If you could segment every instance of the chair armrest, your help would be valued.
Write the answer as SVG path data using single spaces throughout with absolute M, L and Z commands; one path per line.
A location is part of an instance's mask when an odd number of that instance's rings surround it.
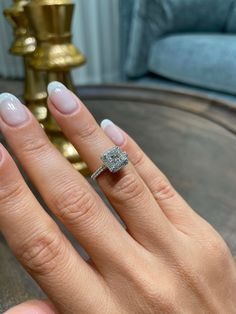
M 183 32 L 223 32 L 227 19 L 230 14 L 230 9 L 232 4 L 236 0 L 187 0 L 151 0 L 135 0 L 133 3 L 132 15 L 127 15 L 127 18 L 132 19 L 131 24 L 129 20 L 130 30 L 129 41 L 126 40 L 122 41 L 124 45 L 128 44 L 125 70 L 128 76 L 133 77 L 137 77 L 146 73 L 148 68 L 148 61 L 150 50 L 154 42 L 164 35 L 172 33 Z M 128 0 L 120 0 L 122 6 L 131 5 Z M 126 36 L 126 32 L 122 31 L 123 35 Z

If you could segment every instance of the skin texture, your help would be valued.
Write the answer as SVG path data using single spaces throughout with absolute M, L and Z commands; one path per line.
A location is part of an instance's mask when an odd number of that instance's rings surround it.
M 120 146 L 129 154 L 129 164 L 116 174 L 112 174 L 107 171 L 98 177 L 97 181 L 110 202 L 125 223 L 126 228 L 122 227 L 113 216 L 97 194 L 83 177 L 77 172 L 71 166 L 50 143 L 43 130 L 29 111 L 25 108 L 27 116 L 22 123 L 10 124 L 0 107 L 0 129 L 14 153 L 51 210 L 60 219 L 88 253 L 91 259 L 88 263 L 80 257 L 61 232 L 55 223 L 43 209 L 30 191 L 11 157 L 4 147 L 0 145 L 0 228 L 13 252 L 20 262 L 44 290 L 50 301 L 32 301 L 9 310 L 7 314 L 50 314 L 54 313 L 79 314 L 100 313 L 104 314 L 199 313 L 230 314 L 236 313 L 236 269 L 234 261 L 227 246 L 221 237 L 208 223 L 195 213 L 175 190 L 165 176 L 125 132 L 117 128 L 124 139 Z M 95 171 L 101 165 L 100 154 L 114 145 L 107 131 L 101 129 L 87 109 L 76 96 L 60 85 L 57 91 L 52 91 L 48 100 L 48 107 L 65 134 L 74 145 L 91 170 Z M 63 107 L 62 102 L 70 102 L 70 106 Z M 112 128 L 112 140 L 117 139 Z

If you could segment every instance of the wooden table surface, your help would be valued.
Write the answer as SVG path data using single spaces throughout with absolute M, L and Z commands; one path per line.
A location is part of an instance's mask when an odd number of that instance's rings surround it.
M 90 86 L 78 88 L 78 93 L 99 122 L 106 117 L 111 119 L 135 138 L 143 149 L 166 174 L 176 188 L 199 214 L 209 221 L 219 232 L 227 242 L 233 254 L 236 255 L 236 115 L 235 104 L 222 102 L 217 99 L 207 98 L 199 94 L 189 94 L 181 90 L 171 90 L 160 88 L 135 87 L 127 85 L 111 86 Z M 12 306 L 29 298 L 42 297 L 43 294 L 38 287 L 20 266 L 12 255 L 3 239 L 0 239 L 0 313 Z M 40 201 L 40 196 L 35 192 Z M 73 243 L 79 250 L 79 246 Z

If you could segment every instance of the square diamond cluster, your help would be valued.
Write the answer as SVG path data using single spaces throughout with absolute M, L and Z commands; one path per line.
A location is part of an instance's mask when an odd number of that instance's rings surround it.
M 108 150 L 104 152 L 104 153 L 101 158 L 106 167 L 113 173 L 117 172 L 118 171 L 124 166 L 128 164 L 128 157 L 127 153 L 122 151 L 119 147 L 115 146 Z

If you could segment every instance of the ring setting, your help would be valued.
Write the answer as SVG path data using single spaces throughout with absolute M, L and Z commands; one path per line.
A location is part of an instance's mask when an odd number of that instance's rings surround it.
M 116 146 L 113 147 L 105 151 L 100 157 L 103 163 L 92 175 L 91 178 L 95 180 L 103 171 L 108 170 L 112 173 L 115 173 L 122 169 L 124 166 L 128 164 L 128 155 L 126 152 L 122 151 L 120 147 Z

